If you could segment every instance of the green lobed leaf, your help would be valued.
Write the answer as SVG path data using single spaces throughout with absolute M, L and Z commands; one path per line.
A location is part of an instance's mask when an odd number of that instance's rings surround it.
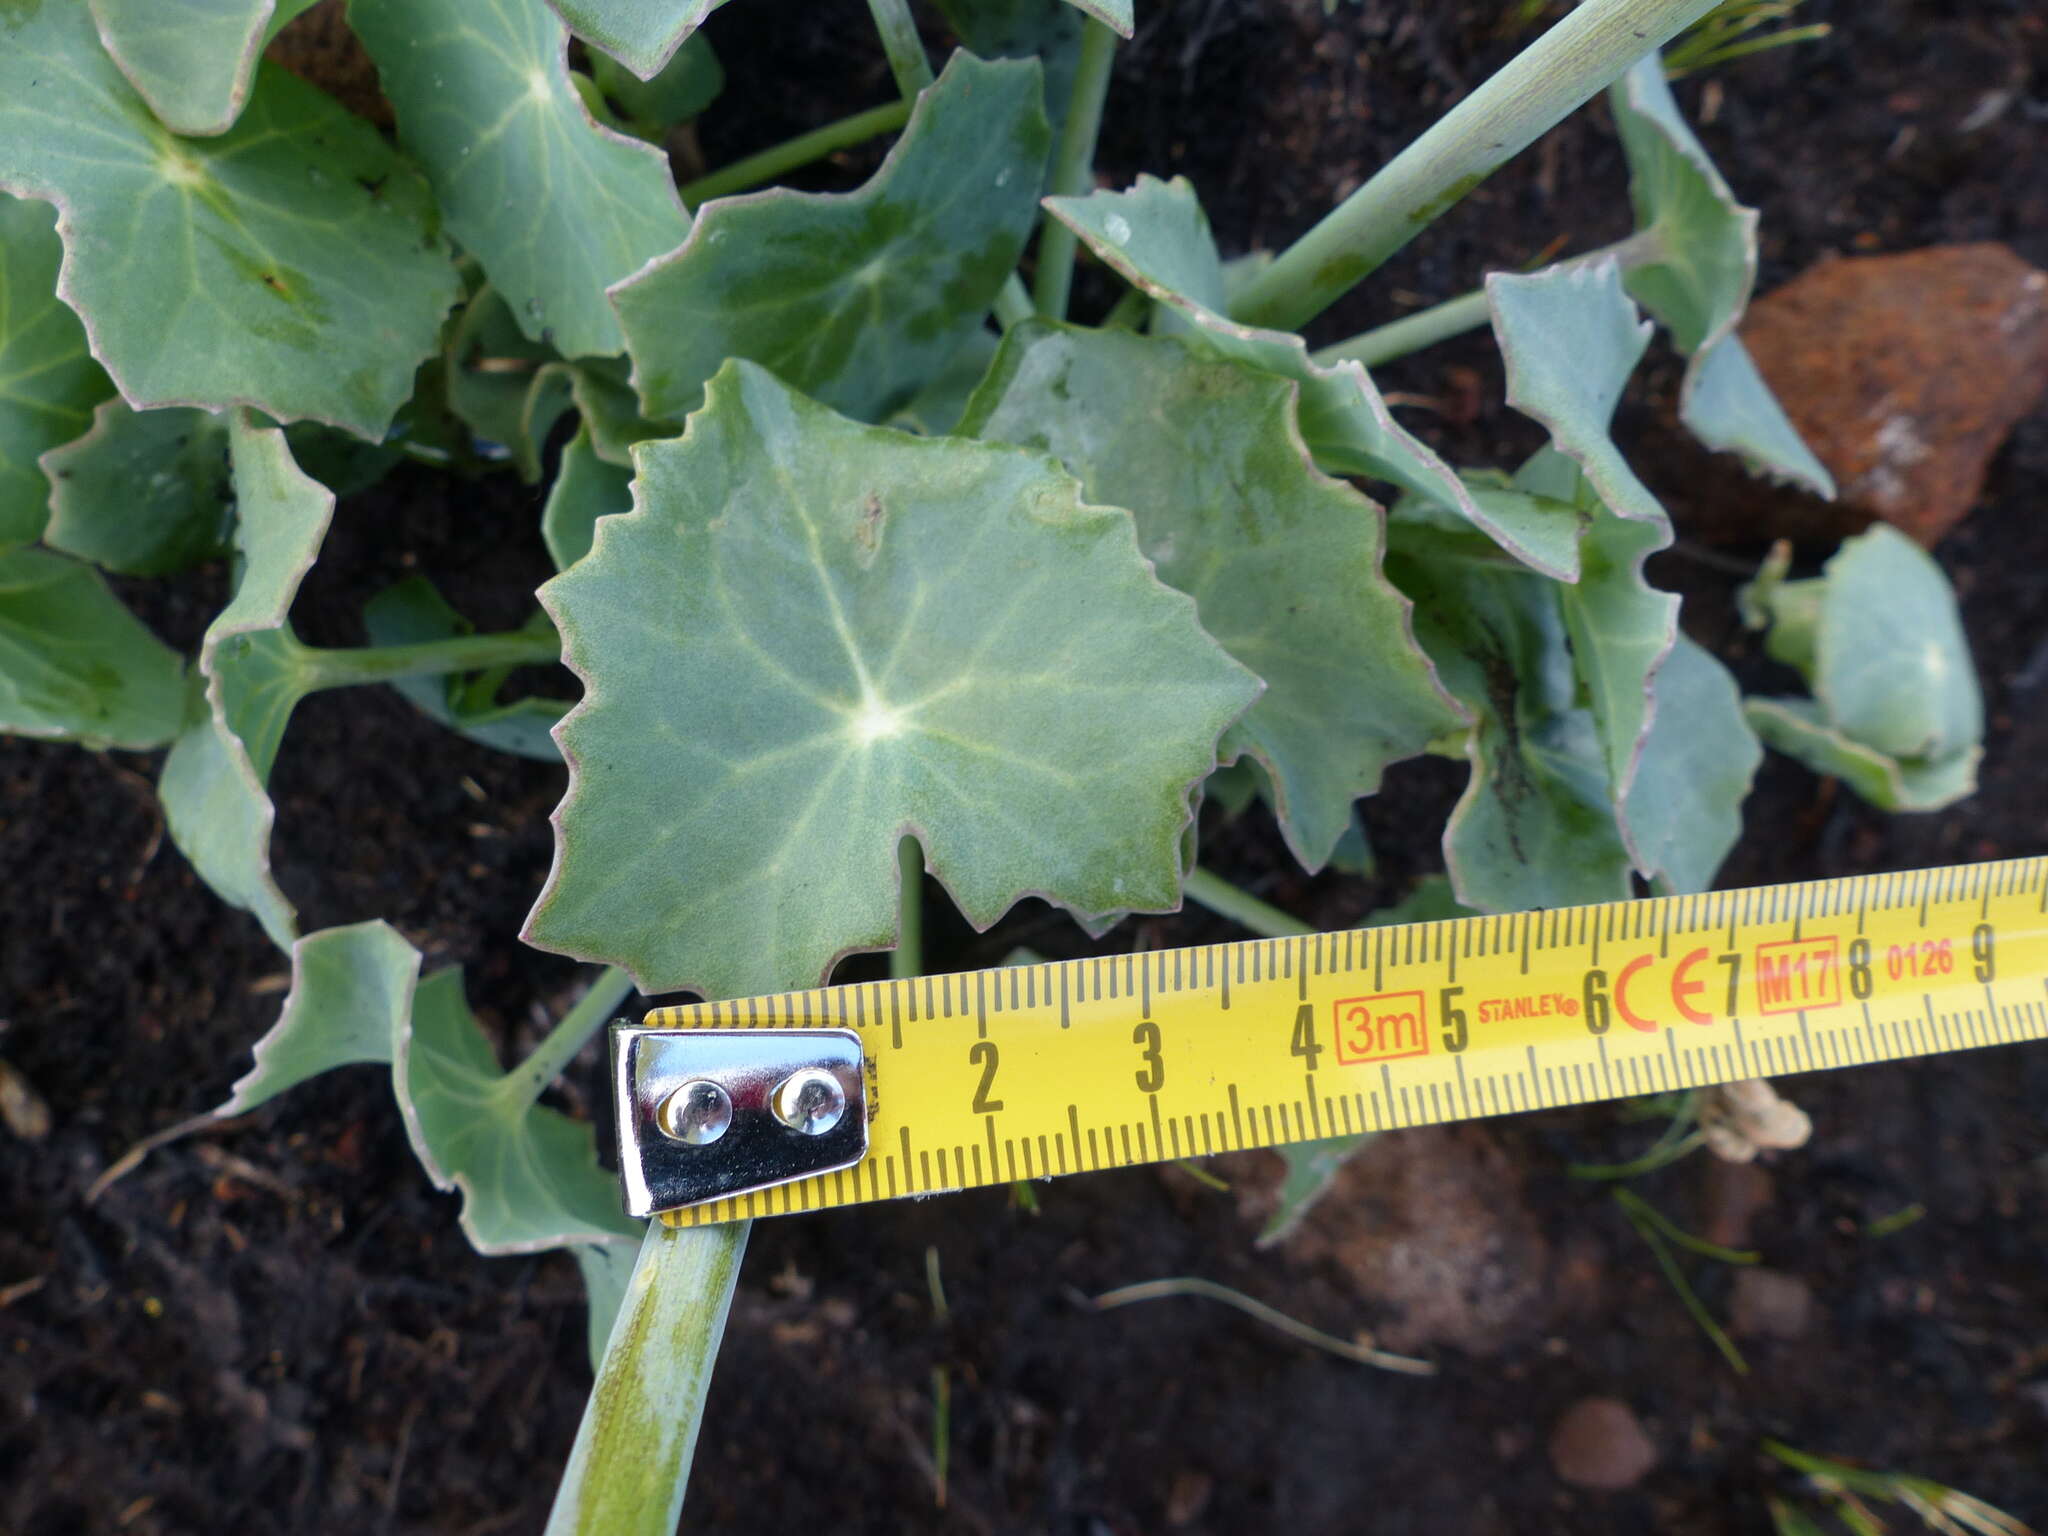
M 840 954 L 888 946 L 896 930 L 896 841 L 910 832 L 969 920 L 984 928 L 1027 892 L 1091 913 L 1175 906 L 1190 787 L 1214 766 L 1216 739 L 1256 697 L 1259 684 L 1199 630 L 1192 601 L 1160 584 L 1139 552 L 1128 513 L 1083 505 L 1075 482 L 1039 456 L 958 438 L 923 439 L 850 422 L 795 393 L 758 367 L 735 360 L 719 373 L 683 439 L 639 447 L 635 511 L 600 521 L 591 553 L 540 591 L 587 693 L 556 731 L 572 774 L 557 820 L 556 864 L 525 928 L 528 943 L 626 966 L 644 991 L 740 995 L 826 974 Z
M 659 75 L 708 14 L 726 0 L 547 0 L 575 36 L 626 65 L 640 80 L 650 81 Z
M 587 423 L 563 450 L 556 477 L 549 490 L 542 517 L 542 535 L 557 570 L 566 570 L 588 553 L 594 538 L 596 520 L 602 516 L 632 510 L 632 475 L 598 456 Z
M 178 733 L 187 697 L 184 662 L 133 615 L 90 566 L 37 548 L 21 548 L 0 553 L 0 732 L 136 751 L 160 747 Z
M 326 929 L 291 942 L 292 982 L 276 1024 L 253 1046 L 254 1065 L 233 1087 L 227 1100 L 212 1113 L 221 1119 L 243 1114 L 312 1077 L 343 1065 L 390 1062 L 399 1030 L 411 1013 L 421 955 L 386 922 L 374 921 Z
M 979 326 L 1015 265 L 1031 226 L 1050 135 L 1040 104 L 1040 69 L 1034 60 L 983 61 L 961 51 L 919 98 L 903 133 L 878 172 L 861 188 L 845 195 L 772 190 L 706 202 L 682 247 L 612 289 L 644 410 L 654 417 L 676 417 L 695 409 L 707 381 L 729 357 L 747 358 L 844 414 L 877 421 L 902 406 L 941 373 Z
M 936 0 L 937 8 L 964 48 L 981 59 L 1037 57 L 1043 69 L 1044 111 L 1055 131 L 1065 122 L 1078 63 L 1084 13 L 1066 0 Z
M 1973 791 L 1984 726 L 1982 697 L 1951 587 L 1938 565 L 1912 541 L 1885 523 L 1845 542 L 1817 580 L 1784 581 L 1788 552 L 1777 551 L 1741 599 L 1751 625 L 1770 624 L 1767 649 L 1805 674 L 1817 700 L 1777 699 L 1748 701 L 1749 717 L 1766 741 L 1823 773 L 1841 775 L 1864 797 L 1887 809 L 1933 810 L 1951 803 Z
M 950 361 L 912 398 L 896 411 L 885 424 L 929 436 L 955 432 L 973 394 L 985 378 L 998 352 L 1001 338 L 994 330 L 984 327 L 976 329 Z
M 626 344 L 604 290 L 680 244 L 689 226 L 663 153 L 646 143 L 611 132 L 593 120 L 571 82 L 566 61 L 567 31 L 545 0 L 350 0 L 349 19 L 376 61 L 383 89 L 395 107 L 401 141 L 426 169 L 452 235 L 479 260 L 527 337 L 548 342 L 566 356 L 617 354 Z
M 232 125 L 247 96 L 262 48 L 284 25 L 311 6 L 316 0 L 109 0 L 90 0 L 91 12 L 108 53 L 160 121 L 175 133 L 205 136 L 221 134 Z
M 1190 183 L 1142 176 L 1129 191 L 1045 199 L 1047 211 L 1071 227 L 1100 259 L 1161 305 L 1168 322 L 1161 327 L 1217 354 L 1299 383 L 1300 430 L 1319 466 L 1330 473 L 1378 478 L 1451 507 L 1531 567 L 1565 580 L 1576 576 L 1576 525 L 1521 500 L 1480 504 L 1445 463 L 1397 423 L 1363 365 L 1348 361 L 1327 369 L 1313 362 L 1300 336 L 1242 325 L 1223 314 L 1226 273 Z
M 643 80 L 602 51 L 592 51 L 589 61 L 592 81 L 636 135 L 658 143 L 669 128 L 697 117 L 723 92 L 725 73 L 707 38 L 700 33 L 690 36 L 653 78 Z
M 1747 719 L 1764 743 L 1800 761 L 1817 774 L 1840 778 L 1873 807 L 1892 812 L 1929 812 L 1945 808 L 1975 792 L 1980 750 L 1969 750 L 1932 762 L 1903 762 L 1855 740 L 1830 723 L 1814 701 L 1795 698 L 1749 698 L 1743 704 Z
M 112 385 L 89 352 L 84 326 L 55 293 L 63 249 L 55 229 L 57 211 L 49 203 L 0 195 L 0 551 L 39 538 L 47 521 L 50 486 L 36 463 L 41 454 L 87 431 L 94 406 L 112 392 Z
M 1690 358 L 1681 388 L 1680 418 L 1708 447 L 1736 452 L 1754 469 L 1832 497 L 1833 479 L 1800 439 L 1734 332 L 1752 294 L 1756 269 L 1756 212 L 1739 204 L 1680 113 L 1659 58 L 1654 52 L 1634 65 L 1610 90 L 1610 103 L 1627 158 L 1638 233 L 1626 281 L 1627 291 L 1671 331 L 1674 343 Z
M 1446 687 L 1476 718 L 1465 748 L 1472 775 L 1447 825 L 1444 843 L 1447 866 L 1459 901 L 1480 911 L 1514 911 L 1626 899 L 1631 891 L 1629 855 L 1616 825 L 1602 746 L 1593 712 L 1581 702 L 1556 582 L 1506 561 L 1478 536 L 1397 517 L 1392 524 L 1387 572 L 1415 604 L 1415 631 Z
M 1674 344 L 1688 356 L 1704 350 L 1731 332 L 1749 300 L 1755 278 L 1757 213 L 1739 204 L 1680 113 L 1659 58 L 1654 52 L 1640 60 L 1609 89 L 1609 102 L 1630 170 L 1630 194 L 1642 247 L 1625 277 L 1626 290 L 1671 331 Z
M 598 1165 L 593 1127 L 533 1102 L 535 1091 L 499 1067 L 493 1047 L 465 1002 L 461 970 L 450 967 L 420 980 L 407 1024 L 398 1030 L 392 1059 L 394 1087 L 415 1153 L 438 1188 L 461 1192 L 461 1228 L 474 1247 L 486 1254 L 520 1253 L 639 1234 L 641 1224 L 621 1214 L 616 1178 Z
M 569 706 L 568 701 L 530 696 L 504 703 L 472 697 L 474 679 L 453 675 L 395 679 L 391 686 L 423 713 L 463 735 L 495 749 L 541 761 L 558 761 L 560 756 L 549 730 Z M 374 647 L 430 643 L 475 631 L 426 578 L 415 573 L 384 589 L 364 606 L 364 622 L 368 640 Z
M 1742 832 L 1742 808 L 1762 757 L 1762 747 L 1748 721 L 1738 687 L 1722 663 L 1680 631 L 1654 676 L 1654 716 L 1622 808 L 1621 822 L 1636 868 L 1677 894 L 1709 890 L 1719 867 Z
M 1984 726 L 1981 694 L 1952 588 L 1940 567 L 1918 544 L 1888 524 L 1878 523 L 1863 535 L 1846 540 L 1824 569 L 1826 585 L 1818 632 L 1814 691 L 1829 719 L 1851 738 L 1899 759 L 1941 760 L 1980 745 Z
M 565 385 L 596 456 L 612 465 L 630 468 L 632 445 L 650 438 L 677 436 L 680 424 L 643 417 L 623 360 L 585 358 L 571 363 L 557 362 L 544 366 L 532 385 L 536 397 Z
M 1677 626 L 1679 598 L 1649 586 L 1643 562 L 1670 537 L 1662 521 L 1629 521 L 1604 507 L 1581 468 L 1556 448 L 1545 447 L 1515 477 L 1516 486 L 1575 505 L 1586 521 L 1580 581 L 1556 589 L 1578 676 L 1592 713 L 1619 832 L 1637 871 L 1678 891 L 1704 890 L 1741 831 L 1741 809 L 1762 752 L 1741 713 L 1739 693 L 1719 662 L 1684 638 Z
M 1610 257 L 1596 262 L 1561 264 L 1531 275 L 1490 273 L 1485 284 L 1494 330 L 1506 368 L 1508 404 L 1546 428 L 1557 451 L 1577 465 L 1601 504 L 1618 516 L 1664 529 L 1663 544 L 1670 541 L 1668 518 L 1609 437 L 1609 427 L 1626 383 L 1647 347 L 1651 330 L 1623 288 L 1618 263 Z
M 1465 724 L 1412 639 L 1408 604 L 1381 575 L 1382 514 L 1362 493 L 1315 470 L 1294 424 L 1295 384 L 1192 350 L 1177 340 L 1033 323 L 1015 326 L 962 424 L 962 432 L 1049 452 L 1079 476 L 1089 500 L 1130 509 L 1141 547 L 1166 583 L 1193 596 L 1203 627 L 1227 652 L 1266 682 L 1266 690 L 1225 740 L 1225 755 L 1249 751 L 1269 774 L 1277 819 L 1293 853 L 1310 870 L 1320 869 L 1350 825 L 1356 798 L 1375 792 L 1387 764 L 1424 752 L 1431 740 Z
M 475 292 L 447 330 L 442 357 L 442 377 L 448 409 L 467 427 L 487 459 L 493 445 L 510 458 L 524 482 L 537 483 L 542 475 L 542 450 L 555 421 L 573 404 L 565 376 L 552 366 L 557 358 L 552 348 L 526 338 L 503 295 L 487 284 Z
M 315 419 L 376 439 L 411 391 L 416 366 L 435 346 L 441 318 L 459 292 L 426 184 L 368 126 L 284 70 L 262 65 L 248 103 L 234 127 L 214 139 L 179 139 L 157 124 L 102 48 L 84 4 L 67 1 L 0 10 L 0 188 L 57 202 L 66 254 L 57 293 L 84 318 L 96 355 L 131 405 L 253 406 L 280 420 Z
M 254 913 L 274 942 L 287 949 L 297 936 L 296 915 L 271 874 L 268 847 L 275 811 L 264 787 L 287 722 L 306 684 L 294 672 L 287 614 L 299 584 L 316 557 L 332 513 L 335 497 L 294 465 L 281 430 L 256 426 L 245 412 L 230 417 L 231 464 L 238 511 L 236 542 L 242 568 L 234 595 L 207 630 L 200 659 L 206 706 L 177 738 L 158 780 L 169 834 L 204 881 L 229 904 Z
M 126 575 L 159 576 L 177 572 L 221 555 L 229 546 L 233 522 L 225 420 L 214 413 L 187 407 L 138 412 L 116 397 L 100 404 L 88 433 L 43 455 L 40 465 L 52 488 L 49 525 L 43 540 L 51 547 Z
M 1832 476 L 1796 432 L 1738 335 L 1730 334 L 1693 359 L 1686 376 L 1680 414 L 1690 432 L 1710 449 L 1738 453 L 1752 470 L 1767 473 L 1830 499 L 1837 493 Z

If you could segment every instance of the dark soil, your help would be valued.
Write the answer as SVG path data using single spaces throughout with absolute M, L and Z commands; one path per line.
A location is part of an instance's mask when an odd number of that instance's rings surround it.
M 1412 1132 L 1390 1159 L 1434 1171 L 1450 1251 L 1507 1252 L 1504 1274 L 1469 1277 L 1472 1308 L 1505 1283 L 1523 1299 L 1461 1345 L 1450 1305 L 1433 1380 L 1363 1371 L 1192 1300 L 1093 1314 L 1074 1298 L 1165 1274 L 1221 1279 L 1340 1335 L 1393 1320 L 1327 1260 L 1254 1252 L 1237 1200 L 1149 1170 L 1040 1185 L 1035 1215 L 998 1192 L 765 1223 L 755 1231 L 701 1440 L 685 1526 L 693 1531 L 1297 1532 L 1760 1531 L 1773 1477 L 1760 1438 L 1929 1474 L 2048 1524 L 2048 1054 L 2037 1046 L 1791 1080 L 1817 1134 L 1747 1190 L 1747 1240 L 1817 1301 L 1801 1337 L 1745 1340 L 1749 1377 L 1724 1366 L 1601 1192 L 1563 1177 L 1566 1162 L 1629 1156 L 1647 1137 L 1609 1108 L 1523 1117 L 1461 1132 Z M 52 1106 L 49 1138 L 0 1150 L 0 1532 L 538 1531 L 588 1385 L 579 1283 L 567 1258 L 479 1260 L 419 1171 L 376 1071 L 338 1072 L 241 1122 L 165 1147 L 91 1206 L 84 1188 L 136 1140 L 219 1101 L 278 1005 L 283 964 L 250 921 L 219 906 L 161 838 L 152 762 L 4 741 L 0 760 L 0 1049 Z M 1838 252 L 2000 238 L 2048 266 L 2048 175 L 2041 159 L 2048 24 L 2031 0 L 1809 0 L 1832 39 L 1736 66 L 1682 93 L 1731 183 L 1764 211 L 1766 285 Z M 1104 177 L 1186 172 L 1232 249 L 1282 244 L 1514 50 L 1505 4 L 1184 0 L 1146 6 L 1105 126 Z M 513 939 L 546 868 L 559 770 L 500 757 L 440 732 L 388 693 L 308 701 L 276 769 L 281 877 L 311 927 L 383 915 L 439 963 L 464 962 L 484 1022 L 515 1050 L 575 984 L 577 969 Z M 1982 507 L 1937 551 L 1958 582 L 1993 721 L 1982 792 L 1950 813 L 1886 819 L 1780 758 L 1767 761 L 1724 883 L 1740 885 L 2045 851 L 2041 763 L 2048 752 L 2048 412 L 2035 411 L 1995 462 Z M 483 626 L 512 624 L 545 568 L 533 494 L 504 479 L 468 486 L 407 474 L 346 505 L 295 617 L 311 641 L 357 643 L 361 601 L 415 562 Z M 1469 287 L 1483 270 L 1613 238 L 1627 225 L 1619 155 L 1597 106 L 1482 188 L 1316 330 L 1326 340 Z M 703 135 L 714 162 L 885 94 L 858 4 L 747 0 L 712 21 L 733 82 Z M 1327 927 L 1352 921 L 1426 872 L 1460 772 L 1432 762 L 1401 768 L 1368 808 L 1378 876 L 1301 878 L 1257 818 L 1210 834 L 1204 856 L 1232 877 Z M 1534 433 L 1505 412 L 1489 346 L 1473 339 L 1388 369 L 1384 385 L 1449 407 L 1409 414 L 1461 461 L 1511 461 Z M 1555 1477 L 1544 1445 L 1566 1407 L 1592 1394 L 1626 1401 L 1660 1454 L 1633 1491 L 1576 1493 Z M 1754 684 L 1770 676 L 1734 623 L 1727 561 L 1679 551 L 1658 574 L 1688 593 L 1687 624 Z M 1034 906 L 980 937 L 934 914 L 933 965 L 977 968 L 1019 944 L 1083 953 L 1073 929 Z M 1637 1186 L 1678 1220 L 1734 1222 L 1730 1177 L 1698 1157 Z M 192 644 L 223 593 L 219 569 L 136 595 L 167 639 Z M 1199 914 L 1127 924 L 1105 949 L 1230 938 L 1229 926 Z M 1664 359 L 1625 408 L 1624 431 L 1654 441 L 1676 372 Z M 949 1498 L 939 1508 L 931 1458 L 934 1371 L 951 1380 Z M 1729 1314 L 1729 1272 L 1691 1264 L 1708 1308 Z M 603 1119 L 593 1056 L 564 1101 Z M 1917 1202 L 1926 1217 L 1883 1239 L 1865 1225 Z M 926 1251 L 940 1260 L 951 1317 L 933 1318 Z

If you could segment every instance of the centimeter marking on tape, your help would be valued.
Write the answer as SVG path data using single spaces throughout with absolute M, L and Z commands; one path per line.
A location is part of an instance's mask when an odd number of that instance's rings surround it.
M 859 1034 L 867 1074 L 869 1152 L 852 1167 L 665 1214 L 679 1226 L 782 1214 L 1356 1133 L 1427 1125 L 2048 1037 L 2048 857 L 1021 966 L 653 1010 L 643 1024 L 661 1028 L 847 1028 Z

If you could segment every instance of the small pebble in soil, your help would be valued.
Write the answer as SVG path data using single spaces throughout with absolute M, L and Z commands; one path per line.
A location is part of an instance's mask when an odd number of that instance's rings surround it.
M 1736 1271 L 1730 1300 L 1730 1328 L 1738 1336 L 1791 1340 L 1806 1334 L 1814 1310 L 1811 1287 L 1800 1277 L 1771 1269 L 1747 1268 Z
M 1568 1409 L 1552 1431 L 1548 1451 L 1554 1468 L 1561 1480 L 1578 1487 L 1606 1491 L 1628 1489 L 1640 1481 L 1657 1462 L 1656 1448 L 1633 1410 L 1618 1399 L 1603 1397 L 1584 1398 Z

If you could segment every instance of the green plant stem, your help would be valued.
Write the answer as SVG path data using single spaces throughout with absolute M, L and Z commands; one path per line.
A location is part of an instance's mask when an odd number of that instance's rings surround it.
M 1347 360 L 1360 362 L 1368 369 L 1487 325 L 1492 317 L 1486 291 L 1483 287 L 1316 351 L 1311 360 L 1325 368 Z M 1645 229 L 1612 244 L 1556 264 L 1568 268 L 1586 266 L 1612 256 L 1625 271 L 1659 258 L 1665 251 L 1660 233 Z
M 1151 301 L 1149 296 L 1142 290 L 1134 287 L 1127 289 L 1101 321 L 1101 329 L 1137 329 L 1145 322 Z
M 899 903 L 897 944 L 891 953 L 890 972 L 893 979 L 909 979 L 922 974 L 922 883 L 924 864 L 922 850 L 916 839 L 905 836 L 898 843 Z
M 375 684 L 422 676 L 434 676 L 558 661 L 560 651 L 558 635 L 551 631 L 520 630 L 488 635 L 471 635 L 405 645 L 334 649 L 297 645 L 292 658 L 308 692 L 332 688 Z
M 1586 0 L 1473 92 L 1245 286 L 1231 307 L 1235 319 L 1291 331 L 1320 313 L 1499 167 L 1582 103 L 1610 84 L 1633 63 L 1711 11 L 1718 0 Z
M 1185 895 L 1213 912 L 1230 919 L 1263 938 L 1282 938 L 1312 934 L 1316 930 L 1220 878 L 1209 871 L 1198 867 L 1189 873 L 1184 884 Z
M 1486 293 L 1482 288 L 1438 304 L 1316 351 L 1311 358 L 1318 366 L 1329 367 L 1345 361 L 1357 361 L 1369 369 L 1462 334 L 1485 327 L 1491 319 Z
M 1006 279 L 993 305 L 993 311 L 1002 329 L 1006 331 L 1023 320 L 1033 318 L 1036 312 L 1019 276 L 1013 271 Z
M 929 61 L 906 0 L 869 0 L 869 7 L 900 93 L 907 100 L 913 99 L 934 80 Z
M 546 1528 L 547 1536 L 673 1536 L 680 1513 L 709 1383 L 751 1223 L 746 1222 L 678 1229 L 656 1220 L 649 1223 L 642 1248 L 607 1344 Z
M 1117 39 L 1116 32 L 1092 16 L 1084 24 L 1071 97 L 1051 175 L 1049 191 L 1054 195 L 1078 195 L 1090 190 L 1094 158 Z M 1035 305 L 1038 315 L 1057 322 L 1066 318 L 1077 243 L 1073 230 L 1057 219 L 1042 220 L 1035 280 Z
M 632 979 L 622 968 L 608 966 L 590 988 L 532 1052 L 502 1080 L 499 1091 L 521 1106 L 531 1104 L 562 1073 L 591 1037 L 607 1023 L 622 1000 L 634 989 Z
M 684 203 L 693 210 L 705 201 L 762 185 L 840 150 L 903 127 L 913 106 L 908 99 L 891 102 L 832 122 L 734 162 L 682 186 L 678 191 Z

